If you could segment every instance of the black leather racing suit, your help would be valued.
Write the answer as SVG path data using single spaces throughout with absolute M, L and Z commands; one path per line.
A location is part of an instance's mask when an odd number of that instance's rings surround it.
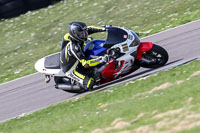
M 66 76 L 75 80 L 81 84 L 83 88 L 88 89 L 92 89 L 94 83 L 94 79 L 83 73 L 85 69 L 80 68 L 81 65 L 86 68 L 95 66 L 101 63 L 102 61 L 102 57 L 97 58 L 89 60 L 86 60 L 86 59 L 83 52 L 85 42 L 79 42 L 74 39 L 71 37 L 70 36 L 68 32 L 63 38 L 62 41 L 62 49 L 60 58 L 61 66 L 62 71 L 66 74 Z M 88 27 L 88 35 L 99 32 L 104 32 L 105 30 L 101 27 Z

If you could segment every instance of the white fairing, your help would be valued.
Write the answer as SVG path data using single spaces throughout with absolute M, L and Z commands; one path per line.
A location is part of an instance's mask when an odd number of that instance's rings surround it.
M 43 73 L 44 67 L 44 65 L 45 57 L 40 59 L 35 63 L 35 68 L 38 72 Z
M 125 63 L 124 64 L 121 70 L 117 73 L 116 74 L 116 78 L 117 76 L 117 75 L 124 74 L 130 71 L 132 68 L 134 62 L 134 58 L 133 57 L 129 55 L 125 55 L 124 58 Z
M 47 75 L 58 76 L 65 76 L 65 74 L 63 73 L 61 69 L 46 69 L 44 66 L 45 59 L 46 57 L 39 59 L 35 64 L 35 69 L 39 72 Z
M 120 48 L 121 52 L 124 53 L 125 53 L 125 55 L 117 59 L 118 61 L 123 60 L 126 58 L 125 56 L 129 55 L 135 51 L 137 51 L 138 45 L 133 47 L 130 47 L 130 45 L 135 39 L 135 37 L 131 34 L 134 32 L 125 28 L 120 28 L 123 29 L 124 30 L 129 34 L 127 35 L 132 37 L 130 38 L 126 37 L 129 38 L 125 41 L 121 43 L 117 44 L 110 48 Z M 125 51 L 123 47 L 125 47 L 124 46 L 129 48 L 126 50 Z M 121 27 L 117 27 L 119 28 Z
M 126 41 L 122 42 L 123 43 L 116 44 L 112 47 L 110 48 L 120 48 L 120 52 L 122 53 L 126 53 L 124 55 L 117 59 L 117 61 L 125 61 L 123 66 L 121 70 L 117 73 L 116 74 L 115 78 L 116 78 L 121 74 L 125 74 L 129 72 L 132 69 L 135 58 L 131 55 L 132 53 L 137 51 L 138 45 L 134 46 L 136 45 L 131 46 L 131 44 L 135 39 L 134 35 L 132 34 L 136 34 L 134 32 L 128 29 L 120 27 L 117 28 L 120 28 L 127 32 L 128 36 L 124 36 L 124 38 L 127 38 Z M 66 76 L 61 69 L 49 69 L 45 68 L 44 62 L 45 64 L 45 58 L 48 57 L 47 55 L 46 57 L 42 58 L 37 61 L 35 65 L 35 69 L 39 72 L 47 75 L 58 76 L 62 77 Z
M 115 45 L 112 47 L 110 48 L 120 48 L 120 50 L 123 54 L 124 53 L 126 54 L 117 59 L 117 61 L 121 61 L 124 60 L 125 62 L 121 70 L 117 73 L 116 74 L 115 78 L 116 78 L 119 76 L 117 75 L 124 74 L 130 71 L 131 68 L 132 70 L 132 65 L 133 65 L 135 58 L 129 54 L 132 54 L 130 53 L 136 52 L 139 45 L 132 47 L 130 47 L 130 44 L 134 41 L 135 37 L 132 34 L 133 31 L 129 30 L 125 28 L 117 27 L 120 28 L 126 31 L 131 38 L 130 38 L 123 42 Z M 122 47 L 126 46 L 126 50 Z

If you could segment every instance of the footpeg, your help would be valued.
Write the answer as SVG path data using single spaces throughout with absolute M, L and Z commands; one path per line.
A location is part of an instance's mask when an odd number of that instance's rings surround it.
M 45 75 L 45 83 L 49 83 L 51 79 L 51 76 L 49 75 Z

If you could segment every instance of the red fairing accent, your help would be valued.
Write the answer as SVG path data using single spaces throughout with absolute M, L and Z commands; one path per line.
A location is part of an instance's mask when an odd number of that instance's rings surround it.
M 136 59 L 138 59 L 138 60 L 142 59 L 142 54 L 145 52 L 150 50 L 151 48 L 152 50 L 153 44 L 152 42 L 141 42 L 138 48 L 137 49 L 137 54 Z
M 108 63 L 110 64 L 101 72 L 101 74 L 105 79 L 106 80 L 102 81 L 104 83 L 109 81 L 113 79 L 116 73 L 120 71 L 122 68 L 124 64 L 124 61 L 122 61 L 121 67 L 119 69 L 115 70 L 115 66 L 117 62 L 114 60 Z

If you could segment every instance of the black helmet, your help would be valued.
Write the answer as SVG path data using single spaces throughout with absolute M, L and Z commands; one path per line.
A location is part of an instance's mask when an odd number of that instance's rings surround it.
M 81 22 L 71 22 L 69 25 L 68 31 L 69 31 L 70 36 L 74 39 L 78 41 L 87 41 L 88 35 L 87 27 L 85 23 Z

